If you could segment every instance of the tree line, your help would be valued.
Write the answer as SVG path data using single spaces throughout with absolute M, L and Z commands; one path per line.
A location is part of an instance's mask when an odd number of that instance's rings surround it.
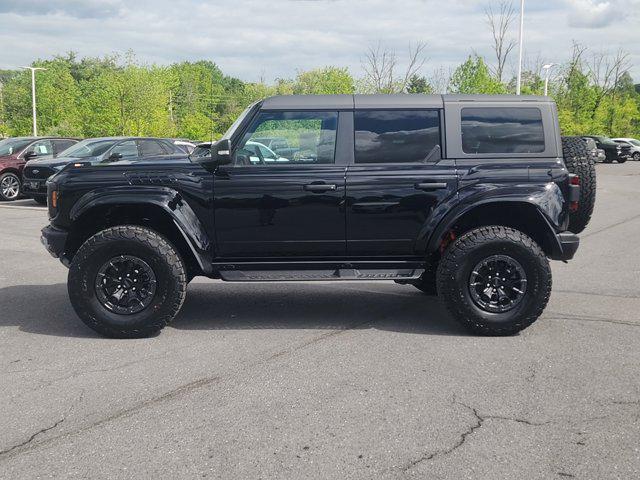
M 507 74 L 507 64 L 515 42 L 509 36 L 513 15 L 511 4 L 503 2 L 498 10 L 486 10 L 486 19 L 493 37 L 494 58 L 488 59 L 474 52 L 458 66 L 449 70 L 435 68 L 430 75 L 423 74 L 428 58 L 428 44 L 420 43 L 410 46 L 405 56 L 380 44 L 370 48 L 363 57 L 358 77 L 346 68 L 330 66 L 299 72 L 295 77 L 271 82 L 246 82 L 226 74 L 211 60 L 176 63 L 164 66 L 143 64 L 130 52 L 98 58 L 79 58 L 74 52 L 35 62 L 31 65 L 47 69 L 36 74 L 38 120 L 39 134 L 85 137 L 124 135 L 178 137 L 196 140 L 208 140 L 219 137 L 247 105 L 261 98 L 278 94 L 437 93 L 490 94 L 515 93 L 515 77 Z M 592 51 L 575 43 L 563 64 L 554 67 L 548 93 L 557 102 L 562 133 L 566 135 L 597 134 L 612 136 L 640 137 L 640 85 L 635 85 L 629 73 L 628 55 L 621 50 L 612 54 Z M 0 136 L 30 135 L 32 128 L 30 72 L 22 70 L 0 70 Z M 544 91 L 543 64 L 540 58 L 527 58 L 522 76 L 522 93 L 542 95 Z

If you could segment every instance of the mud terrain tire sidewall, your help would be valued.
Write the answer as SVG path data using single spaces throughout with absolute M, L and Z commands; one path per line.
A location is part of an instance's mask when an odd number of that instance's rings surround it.
M 595 163 L 588 152 L 586 144 L 581 137 L 562 137 L 563 155 L 565 164 L 569 172 L 578 175 L 580 182 L 580 196 L 577 211 L 570 213 L 570 218 L 568 230 L 576 234 L 582 232 L 588 224 L 591 218 L 595 204 L 596 196 L 596 176 Z

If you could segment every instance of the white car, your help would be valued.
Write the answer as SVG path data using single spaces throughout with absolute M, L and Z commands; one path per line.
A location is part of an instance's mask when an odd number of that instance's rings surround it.
M 630 158 L 636 161 L 640 161 L 640 140 L 632 138 L 613 138 L 612 140 L 623 145 L 627 145 L 631 147 L 630 154 Z
M 244 149 L 250 149 L 255 152 L 255 156 L 251 155 L 248 159 L 253 163 L 261 163 L 284 162 L 289 162 L 290 160 L 286 158 L 281 157 L 271 150 L 271 149 L 260 143 L 252 141 L 247 141 L 245 145 Z

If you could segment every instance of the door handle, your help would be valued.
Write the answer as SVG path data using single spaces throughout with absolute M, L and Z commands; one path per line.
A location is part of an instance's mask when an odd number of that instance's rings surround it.
M 304 191 L 317 192 L 334 191 L 338 188 L 336 184 L 308 184 L 303 186 Z
M 427 191 L 442 189 L 446 189 L 448 187 L 447 183 L 421 182 L 423 183 L 417 183 L 413 186 L 417 189 Z

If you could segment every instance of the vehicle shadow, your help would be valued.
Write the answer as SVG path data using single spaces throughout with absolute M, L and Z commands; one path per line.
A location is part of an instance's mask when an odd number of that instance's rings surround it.
M 444 310 L 435 297 L 429 297 L 409 286 L 391 285 L 352 284 L 348 286 L 335 284 L 247 284 L 216 282 L 190 284 L 184 306 L 170 328 L 189 330 L 299 329 L 326 329 L 331 330 L 369 328 L 416 334 L 445 335 L 468 335 Z M 79 320 L 70 304 L 65 283 L 50 285 L 25 285 L 0 288 L 0 304 L 3 310 L 0 319 L 0 326 L 18 327 L 21 331 L 52 336 L 93 338 L 100 337 Z

